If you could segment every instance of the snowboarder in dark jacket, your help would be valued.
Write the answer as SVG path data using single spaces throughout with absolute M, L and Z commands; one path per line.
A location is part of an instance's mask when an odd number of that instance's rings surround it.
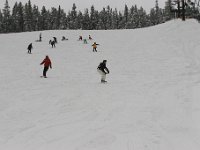
M 29 43 L 27 50 L 28 48 L 28 53 L 31 54 L 31 51 L 33 47 L 31 42 L 30 45 Z
M 55 47 L 55 41 L 53 40 L 54 41 L 50 40 L 49 43 L 50 45 L 51 43 L 52 48 Z
M 101 83 L 104 83 L 108 81 L 105 81 L 106 78 L 106 74 L 109 74 L 109 71 L 107 67 L 106 68 L 106 64 L 107 60 L 102 60 L 104 61 L 100 63 L 97 69 L 97 70 L 101 76 Z
M 47 55 L 44 60 L 39 64 L 42 65 L 44 64 L 43 75 L 44 78 L 48 78 L 46 76 L 47 70 L 48 72 L 49 66 L 52 70 L 52 64 L 50 59 Z
M 57 43 L 57 38 L 55 37 L 53 37 L 55 43 Z

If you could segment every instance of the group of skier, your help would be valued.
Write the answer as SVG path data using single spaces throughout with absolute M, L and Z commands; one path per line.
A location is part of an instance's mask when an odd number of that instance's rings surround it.
M 98 73 L 101 75 L 101 83 L 105 83 L 108 82 L 104 79 L 106 79 L 106 74 L 109 74 L 109 70 L 106 66 L 107 60 L 102 60 L 104 61 L 100 62 L 99 66 L 97 68 Z M 48 78 L 47 77 L 46 75 L 48 70 L 50 67 L 52 70 L 52 63 L 48 55 L 46 55 L 46 56 L 42 62 L 41 61 L 40 65 L 44 65 L 43 72 L 43 76 L 40 77 Z M 53 40 L 50 40 L 49 43 L 50 44 L 52 45 L 52 48 L 55 47 L 55 43 L 57 43 L 57 38 L 55 37 L 53 37 Z M 95 41 L 92 46 L 93 48 L 93 52 L 97 52 L 97 50 L 96 49 L 99 44 L 98 45 Z M 31 51 L 33 47 L 31 42 L 28 46 L 28 53 L 31 54 Z M 42 38 L 41 35 L 41 33 L 39 37 L 40 43 Z M 91 36 L 89 34 L 89 40 L 92 40 Z M 82 40 L 82 36 L 81 37 L 80 35 L 79 40 Z M 62 38 L 62 40 L 67 40 L 64 38 L 66 37 Z
M 101 75 L 101 83 L 105 83 L 108 82 L 104 79 L 106 79 L 106 74 L 109 74 L 109 70 L 106 65 L 107 61 L 108 60 L 102 60 L 104 61 L 100 62 L 99 66 L 97 68 L 98 73 Z M 97 45 L 100 45 L 95 42 L 92 44 L 93 50 L 93 52 L 97 52 Z M 79 40 L 84 41 L 84 44 L 87 44 L 87 40 L 85 38 L 84 40 L 82 36 L 79 36 Z M 92 40 L 92 38 L 89 34 L 89 38 L 87 39 Z

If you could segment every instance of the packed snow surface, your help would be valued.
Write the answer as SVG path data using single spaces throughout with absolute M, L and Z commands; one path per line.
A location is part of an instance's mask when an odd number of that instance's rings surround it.
M 180 20 L 173 20 L 153 27 L 131 30 L 93 31 L 85 31 L 79 30 L 71 31 L 67 30 L 1 34 L 0 39 L 1 43 L 0 54 L 0 143 L 0 150 L 200 150 L 200 35 L 200 24 L 196 21 L 191 19 L 184 22 Z M 100 62 L 107 59 L 107 66 L 111 73 L 107 75 L 108 84 L 100 84 L 100 76 L 96 69 Z M 43 68 L 40 64 L 47 54 L 51 58 L 53 68 L 48 70 L 47 74 L 48 78 L 39 78 L 42 74 Z M 58 44 L 56 44 L 56 48 L 52 48 L 47 42 L 55 36 L 58 40 Z M 87 39 L 90 34 L 93 39 L 86 44 L 78 40 L 80 34 Z M 33 42 L 33 47 L 32 54 L 27 54 L 27 46 Z M 98 42 L 97 52 L 92 52 L 92 46 L 93 42 Z M 36 42 L 40 33 L 42 33 L 42 42 Z M 66 41 L 61 41 L 61 36 L 65 36 L 70 40 Z

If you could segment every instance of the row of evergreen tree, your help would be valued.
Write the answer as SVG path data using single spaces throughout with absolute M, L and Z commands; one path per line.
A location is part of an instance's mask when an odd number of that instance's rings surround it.
M 148 15 L 142 7 L 138 8 L 137 5 L 132 6 L 129 8 L 126 4 L 123 11 L 119 11 L 115 8 L 114 10 L 108 6 L 100 11 L 95 10 L 94 6 L 91 6 L 90 11 L 87 7 L 83 12 L 77 10 L 76 4 L 73 4 L 72 9 L 67 13 L 59 6 L 58 8 L 52 7 L 51 10 L 47 10 L 44 5 L 40 11 L 37 5 L 32 5 L 30 0 L 24 5 L 20 2 L 16 2 L 11 10 L 9 5 L 8 0 L 6 0 L 4 8 L 1 10 L 0 8 L 0 33 L 18 32 L 31 31 L 52 30 L 59 29 L 71 29 L 94 30 L 121 29 L 130 29 L 146 27 L 162 23 L 173 18 L 174 14 L 171 11 L 171 5 L 170 7 L 171 0 L 168 0 L 164 9 L 161 9 L 158 4 L 158 0 L 155 0 L 155 7 L 151 9 Z

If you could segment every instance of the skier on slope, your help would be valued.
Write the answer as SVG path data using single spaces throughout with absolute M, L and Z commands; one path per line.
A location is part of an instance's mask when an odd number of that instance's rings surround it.
M 45 59 L 39 64 L 42 65 L 44 64 L 43 75 L 44 78 L 47 78 L 46 74 L 50 66 L 51 70 L 52 68 L 52 64 L 50 58 L 49 59 L 48 55 L 46 55 Z
M 57 43 L 57 38 L 55 37 L 53 37 L 55 43 Z
M 68 40 L 65 36 L 64 37 L 63 35 L 61 40 L 63 41 Z
M 89 34 L 89 40 L 92 40 L 92 38 Z
M 28 48 L 28 53 L 31 54 L 31 51 L 33 47 L 31 42 L 30 45 L 29 43 L 27 50 Z
M 86 44 L 87 44 L 87 39 L 83 39 L 83 43 Z
M 55 41 L 53 40 L 54 41 L 50 40 L 49 43 L 50 45 L 51 43 L 52 48 L 55 47 L 53 48 L 57 47 L 55 45 Z
M 100 63 L 97 69 L 97 70 L 101 76 L 101 83 L 105 83 L 108 82 L 104 79 L 106 79 L 106 74 L 109 74 L 109 71 L 107 67 L 106 68 L 106 64 L 107 60 L 102 60 L 104 61 Z
M 83 38 L 82 37 L 82 36 L 79 36 L 79 42 L 81 39 L 81 42 Z
M 97 45 L 100 45 L 98 44 L 95 42 L 94 42 L 92 46 L 93 48 L 93 52 L 97 52 Z
M 39 38 L 40 43 L 42 40 L 42 33 L 40 33 Z

